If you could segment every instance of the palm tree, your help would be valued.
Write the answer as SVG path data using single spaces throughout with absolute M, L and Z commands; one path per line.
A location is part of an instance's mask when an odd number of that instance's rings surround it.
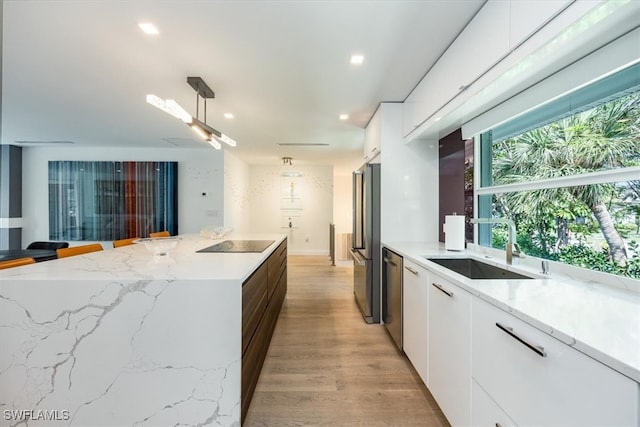
M 640 159 L 640 94 L 634 94 L 607 103 L 593 109 L 577 114 L 501 142 L 494 144 L 494 180 L 496 184 L 505 184 L 527 180 L 531 181 L 622 167 L 633 165 Z M 529 215 L 539 215 L 551 209 L 561 201 L 576 201 L 583 204 L 592 212 L 609 247 L 610 256 L 615 263 L 623 265 L 627 258 L 624 241 L 616 229 L 615 224 L 605 203 L 617 189 L 611 184 L 594 184 L 580 186 L 539 190 L 531 193 L 511 193 L 503 198 L 513 212 L 524 212 Z

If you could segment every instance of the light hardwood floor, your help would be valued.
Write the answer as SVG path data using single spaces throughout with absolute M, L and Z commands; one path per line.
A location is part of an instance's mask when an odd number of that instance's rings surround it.
M 327 257 L 288 256 L 288 291 L 244 426 L 448 426 L 447 421 L 408 360 L 395 347 L 382 325 L 366 325 L 354 301 L 352 289 L 352 267 L 339 266 L 331 267 Z

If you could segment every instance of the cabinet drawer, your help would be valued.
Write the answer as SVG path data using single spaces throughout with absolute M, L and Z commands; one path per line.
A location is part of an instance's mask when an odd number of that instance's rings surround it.
M 492 399 L 478 384 L 475 380 L 472 380 L 472 389 L 471 426 L 508 427 L 516 426 L 516 424 Z
M 268 260 L 268 298 L 270 299 L 275 291 L 280 278 L 286 269 L 287 255 L 287 240 L 284 240 L 271 255 Z
M 259 323 L 257 331 L 253 336 L 242 358 L 241 379 L 241 417 L 243 422 L 249 408 L 253 393 L 255 389 L 269 346 L 272 330 L 272 323 L 264 320 Z
M 638 384 L 554 338 L 480 299 L 474 297 L 472 311 L 472 374 L 474 379 L 513 420 L 520 425 L 555 425 L 571 426 L 580 425 L 614 426 L 638 425 Z
M 242 290 L 242 348 L 244 353 L 265 311 L 267 303 L 267 263 L 263 263 L 243 285 Z

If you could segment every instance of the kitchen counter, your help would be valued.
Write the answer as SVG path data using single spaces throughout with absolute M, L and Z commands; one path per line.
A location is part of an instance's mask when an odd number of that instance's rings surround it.
M 33 411 L 17 416 L 51 420 L 46 425 L 202 425 L 207 424 L 240 425 L 242 326 L 242 284 L 268 257 L 287 236 L 281 235 L 235 235 L 223 239 L 246 239 L 275 240 L 263 253 L 195 253 L 219 241 L 186 234 L 169 256 L 155 258 L 141 244 L 40 263 L 1 271 L 0 281 L 0 427 L 17 425 L 8 411 Z
M 56 260 L 52 262 L 39 263 L 28 268 L 3 270 L 1 280 L 45 280 L 61 279 L 66 281 L 103 280 L 150 280 L 179 278 L 185 280 L 222 280 L 243 281 L 260 265 L 285 237 L 279 234 L 231 234 L 222 239 L 214 240 L 194 234 L 184 235 L 176 248 L 166 257 L 154 257 L 141 245 L 137 244 Z M 225 240 L 275 240 L 275 243 L 262 253 L 198 253 L 195 252 Z
M 502 259 L 485 257 L 477 252 L 467 250 L 458 252 L 446 251 L 443 244 L 433 243 L 383 242 L 382 246 L 387 247 L 442 276 L 474 295 L 509 313 L 564 343 L 640 383 L 640 295 L 624 289 L 593 283 L 580 282 L 553 272 L 546 278 L 530 267 L 517 265 L 507 266 Z M 520 280 L 472 280 L 425 259 L 425 257 L 469 257 L 474 257 L 484 262 L 539 278 Z

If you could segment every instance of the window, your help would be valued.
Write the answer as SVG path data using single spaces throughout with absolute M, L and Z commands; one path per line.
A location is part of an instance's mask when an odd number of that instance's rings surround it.
M 516 222 L 517 241 L 523 252 L 532 256 L 554 260 L 586 268 L 640 279 L 640 81 L 640 67 L 636 65 L 526 114 L 481 136 L 481 186 L 475 190 L 478 197 L 478 217 L 508 217 Z M 506 230 L 497 225 L 482 225 L 478 237 L 480 245 L 504 248 L 506 243 Z

